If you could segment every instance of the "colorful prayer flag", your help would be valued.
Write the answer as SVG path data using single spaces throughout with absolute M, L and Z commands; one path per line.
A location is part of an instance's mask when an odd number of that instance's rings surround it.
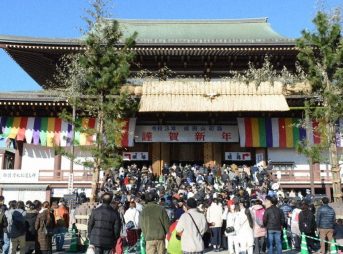
M 300 119 L 292 118 L 237 118 L 238 125 L 240 138 L 240 147 L 268 147 L 291 148 L 295 147 L 297 143 L 301 141 L 306 139 L 306 130 L 298 125 Z M 320 137 L 317 130 L 316 132 L 312 134 L 312 139 L 314 144 L 320 143 Z M 313 120 L 313 127 L 316 127 L 317 123 Z

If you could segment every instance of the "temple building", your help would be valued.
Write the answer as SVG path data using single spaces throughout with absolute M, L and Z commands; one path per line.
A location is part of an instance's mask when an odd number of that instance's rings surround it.
M 193 163 L 209 165 L 253 165 L 261 161 L 270 161 L 282 188 L 303 190 L 312 188 L 315 192 L 331 196 L 331 175 L 328 164 L 309 164 L 309 159 L 295 151 L 298 142 L 305 139 L 314 143 L 320 143 L 320 136 L 310 128 L 303 128 L 296 123 L 305 118 L 304 103 L 307 87 L 300 84 L 286 87 L 280 83 L 263 82 L 259 86 L 226 79 L 232 71 L 243 71 L 248 69 L 250 63 L 257 67 L 263 66 L 266 55 L 277 70 L 281 71 L 283 67 L 294 72 L 297 55 L 295 40 L 284 37 L 273 30 L 266 18 L 235 20 L 118 20 L 125 38 L 138 31 L 135 47 L 130 49 L 137 55 L 131 68 L 132 80 L 125 87 L 140 99 L 140 107 L 136 117 L 127 121 L 126 148 L 123 153 L 125 162 L 152 166 L 154 173 L 159 174 L 164 164 L 181 163 Z M 71 108 L 65 99 L 47 95 L 43 92 L 13 92 L 0 94 L 0 130 L 2 134 L 0 143 L 0 194 L 12 195 L 14 199 L 27 199 L 29 195 L 39 195 L 48 199 L 60 197 L 67 193 L 70 180 L 70 160 L 54 152 L 54 145 L 67 147 L 71 126 L 58 117 L 61 110 Z M 0 35 L 0 47 L 44 89 L 49 89 L 61 57 L 66 54 L 83 51 L 84 47 L 79 39 L 38 38 Z M 74 162 L 73 182 L 75 188 L 84 189 L 89 195 L 91 186 L 91 170 Z M 136 74 L 145 69 L 154 73 L 164 69 L 173 71 L 173 76 L 163 81 L 151 78 L 137 78 Z M 92 138 L 81 133 L 75 133 L 81 145 L 91 144 Z M 95 119 L 82 117 L 81 121 L 86 127 L 95 128 Z M 76 147 L 77 158 L 81 161 L 90 157 Z M 310 121 L 314 128 L 318 123 Z

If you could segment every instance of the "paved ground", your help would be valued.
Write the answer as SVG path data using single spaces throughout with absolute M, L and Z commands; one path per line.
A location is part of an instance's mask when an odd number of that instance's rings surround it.
M 65 242 L 65 251 L 61 252 L 58 252 L 54 251 L 54 254 L 56 253 L 60 254 L 64 253 L 68 253 L 69 248 L 70 244 L 70 237 L 67 233 L 67 236 Z M 215 252 L 211 250 L 208 250 L 204 252 L 207 254 L 218 254 L 216 253 L 228 254 L 228 251 L 226 250 L 224 250 L 220 252 Z M 282 253 L 292 254 L 296 254 L 300 252 L 292 251 L 285 251 Z M 75 253 L 74 251 L 75 254 L 80 254 L 84 252 L 77 252 Z M 53 250 L 55 250 L 55 246 L 53 246 Z

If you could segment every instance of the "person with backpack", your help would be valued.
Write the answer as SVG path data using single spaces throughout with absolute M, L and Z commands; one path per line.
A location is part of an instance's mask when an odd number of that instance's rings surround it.
M 316 224 L 315 217 L 312 212 L 309 208 L 309 204 L 306 201 L 302 202 L 302 210 L 299 215 L 299 226 L 300 232 L 305 234 L 306 236 L 315 237 L 316 237 L 315 233 L 316 229 Z M 313 239 L 306 237 L 307 244 L 309 251 L 315 251 L 316 247 Z
M 25 219 L 26 221 L 26 248 L 25 252 L 26 254 L 31 253 L 34 251 L 36 252 L 34 253 L 38 253 L 36 241 L 37 237 L 37 233 L 35 229 L 35 223 L 38 215 L 38 211 L 36 209 L 35 205 L 30 201 L 26 204 L 27 207 Z
M 38 248 L 37 248 L 40 252 L 42 254 L 51 254 L 52 252 L 52 239 L 55 222 L 54 214 L 51 212 L 50 207 L 50 203 L 46 201 L 42 203 L 42 209 L 40 210 L 35 223 L 35 228 L 37 232 L 37 237 Z
M 206 219 L 205 215 L 197 210 L 197 201 L 193 198 L 188 198 L 186 204 L 187 212 L 183 213 L 180 218 L 176 226 L 176 235 L 181 236 L 181 246 L 183 253 L 203 253 L 204 249 L 204 242 L 202 238 L 208 228 Z
M 265 253 L 266 247 L 266 233 L 267 233 L 266 229 L 263 225 L 263 216 L 265 212 L 265 208 L 262 205 L 262 201 L 260 200 L 256 200 L 255 204 L 251 208 L 251 212 L 254 223 L 253 231 L 254 235 L 254 253 L 257 254 Z
M 69 227 L 69 212 L 67 208 L 66 207 L 64 202 L 59 202 L 58 204 L 58 208 L 54 209 L 55 226 L 54 233 L 56 241 L 56 250 L 59 251 L 63 251 L 63 247 L 65 238 L 65 234 L 67 231 Z
M 23 208 L 25 208 L 25 206 L 23 202 L 21 202 L 11 201 L 9 205 L 10 209 L 5 212 L 5 214 L 8 224 L 7 230 L 8 236 L 10 240 L 10 252 L 11 254 L 15 254 L 17 253 L 17 249 L 19 246 L 20 250 L 20 254 L 25 254 L 25 250 L 26 238 L 25 240 L 26 228 L 25 219 L 26 213 Z
M 130 246 L 134 246 L 140 238 L 141 231 L 139 225 L 140 212 L 136 209 L 136 204 L 134 200 L 130 200 L 129 208 L 125 211 L 124 215 L 125 227 L 127 235 L 127 239 L 129 247 Z
M 292 206 L 291 207 L 289 197 L 288 199 L 287 197 L 282 200 L 281 198 L 281 205 L 279 208 L 283 211 L 285 220 L 285 223 L 284 228 L 285 226 L 287 233 L 287 237 L 288 243 L 290 246 L 292 242 L 291 225 L 291 218 L 292 212 L 294 208 L 294 206 Z

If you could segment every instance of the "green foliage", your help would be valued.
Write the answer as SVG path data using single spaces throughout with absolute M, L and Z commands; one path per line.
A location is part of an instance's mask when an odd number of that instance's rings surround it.
M 335 133 L 337 120 L 343 115 L 343 103 L 342 99 L 343 91 L 343 45 L 341 21 L 339 15 L 330 15 L 319 11 L 313 21 L 316 27 L 316 31 L 303 31 L 301 38 L 297 40 L 297 45 L 299 49 L 298 57 L 303 68 L 311 85 L 312 91 L 312 99 L 308 101 L 306 110 L 310 118 L 319 119 L 319 126 L 318 130 L 321 135 L 323 142 L 319 147 L 308 144 L 303 144 L 302 150 L 309 154 L 313 159 L 317 159 L 318 151 L 326 150 L 335 143 Z
M 122 126 L 122 119 L 134 116 L 138 109 L 138 100 L 132 95 L 122 91 L 122 87 L 130 73 L 130 63 L 134 60 L 135 54 L 129 49 L 134 46 L 136 34 L 124 40 L 117 21 L 105 18 L 106 13 L 105 8 L 105 3 L 100 0 L 95 0 L 92 5 L 92 9 L 88 10 L 89 17 L 85 18 L 88 28 L 82 40 L 84 51 L 78 54 L 65 56 L 62 60 L 62 64 L 56 77 L 56 81 L 64 90 L 63 96 L 68 98 L 68 103 L 77 108 L 77 117 L 87 116 L 96 117 L 98 126 L 96 130 L 87 129 L 82 127 L 78 121 L 74 121 L 75 129 L 84 133 L 91 135 L 96 135 L 96 144 L 92 146 L 82 148 L 89 152 L 95 160 L 91 162 L 85 162 L 89 167 L 92 162 L 94 168 L 100 168 L 104 170 L 119 166 L 121 162 L 120 145 Z M 64 111 L 61 115 L 63 118 L 73 122 L 70 112 Z
M 292 85 L 297 82 L 302 82 L 306 80 L 306 76 L 304 72 L 298 63 L 296 63 L 296 72 L 289 72 L 285 66 L 281 71 L 277 71 L 274 67 L 270 60 L 270 57 L 266 55 L 263 63 L 261 67 L 256 67 L 253 63 L 249 62 L 249 67 L 246 71 L 242 72 L 234 71 L 230 71 L 230 76 L 225 78 L 234 81 L 238 81 L 243 82 L 247 84 L 253 82 L 258 86 L 263 82 L 270 82 L 273 86 L 274 82 L 280 82 L 284 85 Z

